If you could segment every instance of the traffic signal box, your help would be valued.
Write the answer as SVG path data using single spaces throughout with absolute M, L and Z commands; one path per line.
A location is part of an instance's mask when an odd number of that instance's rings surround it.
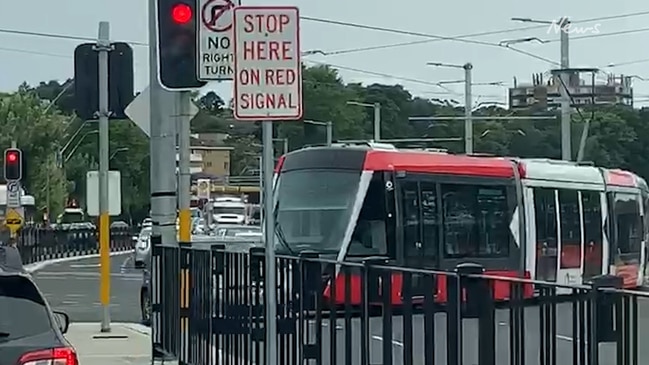
M 158 0 L 157 7 L 158 35 L 158 69 L 160 82 L 164 88 L 171 90 L 188 90 L 202 87 L 207 83 L 197 80 L 197 21 L 198 17 L 196 0 Z
M 4 172 L 5 180 L 10 181 L 16 181 L 22 179 L 22 150 L 15 148 L 10 148 L 5 150 L 4 159 Z

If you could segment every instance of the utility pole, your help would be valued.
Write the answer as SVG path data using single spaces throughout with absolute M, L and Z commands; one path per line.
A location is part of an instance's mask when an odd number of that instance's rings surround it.
M 377 142 L 381 140 L 381 107 L 380 103 L 374 103 L 373 105 L 374 115 L 373 122 L 374 140 Z
M 326 143 L 328 147 L 332 146 L 333 140 L 333 125 L 331 121 L 327 121 L 329 122 L 326 122 Z
M 187 243 L 191 243 L 191 225 L 190 196 L 191 175 L 190 172 L 190 123 L 191 117 L 189 110 L 191 99 L 191 94 L 187 91 L 180 91 L 174 95 L 178 103 L 176 107 L 177 113 L 178 148 L 179 163 L 178 166 L 178 197 L 179 219 L 179 243 L 183 244 Z
M 473 106 L 472 95 L 472 72 L 473 66 L 470 62 L 463 65 L 452 64 L 436 62 L 428 62 L 426 65 L 438 67 L 462 69 L 464 70 L 465 97 L 465 116 L 460 119 L 464 119 L 464 128 L 465 154 L 474 154 L 473 131 L 473 123 L 472 110 Z M 486 83 L 489 85 L 499 86 L 501 83 Z
M 99 22 L 97 47 L 99 77 L 98 81 L 99 109 L 99 196 L 100 228 L 99 232 L 100 250 L 100 297 L 103 310 L 103 315 L 101 325 L 101 332 L 110 332 L 110 236 L 110 221 L 108 201 L 109 137 L 109 119 L 110 115 L 109 106 L 108 59 L 111 49 L 109 31 L 109 22 Z
M 561 48 L 560 55 L 561 59 L 560 61 L 562 72 L 560 73 L 561 83 L 560 87 L 561 93 L 561 141 L 562 159 L 567 161 L 572 160 L 571 143 L 571 102 L 568 90 L 569 82 L 569 76 L 566 70 L 570 67 L 569 60 L 569 34 L 568 29 L 570 22 L 567 17 L 560 20 L 560 44 Z
M 377 102 L 373 104 L 355 101 L 347 101 L 346 104 L 351 105 L 359 106 L 369 108 L 373 108 L 374 113 L 373 116 L 373 140 L 376 142 L 380 141 L 381 137 L 381 104 Z
M 465 154 L 473 154 L 474 151 L 473 134 L 472 105 L 473 105 L 472 98 L 472 69 L 473 67 L 471 63 L 467 63 L 463 65 L 465 73 L 465 132 Z

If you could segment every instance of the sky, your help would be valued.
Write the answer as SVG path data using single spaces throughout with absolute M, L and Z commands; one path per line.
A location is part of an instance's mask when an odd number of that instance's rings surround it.
M 638 0 L 616 2 L 601 0 L 548 0 L 540 2 L 513 0 L 456 0 L 452 1 L 408 0 L 397 2 L 385 0 L 285 0 L 279 3 L 271 0 L 244 0 L 244 5 L 298 5 L 302 16 L 326 21 L 301 20 L 302 51 L 315 50 L 331 52 L 427 40 L 423 35 L 446 37 L 529 27 L 534 25 L 511 21 L 512 17 L 551 20 L 566 16 L 575 21 L 606 17 L 614 18 L 575 24 L 570 45 L 570 67 L 595 67 L 618 74 L 636 75 L 649 80 L 649 49 L 646 45 L 649 34 L 649 2 Z M 514 76 L 521 82 L 530 82 L 532 73 L 546 72 L 557 67 L 547 61 L 559 61 L 559 33 L 542 25 L 537 28 L 465 38 L 490 44 L 444 40 L 333 55 L 312 55 L 302 59 L 309 65 L 324 63 L 340 68 L 340 74 L 346 82 L 401 84 L 413 94 L 424 97 L 462 99 L 463 88 L 462 84 L 437 86 L 440 81 L 459 80 L 463 78 L 463 70 L 426 66 L 427 61 L 455 64 L 473 63 L 473 83 L 503 82 L 503 86 L 474 86 L 475 102 L 506 102 L 507 87 L 512 86 Z M 56 79 L 64 80 L 73 76 L 73 50 L 82 41 L 16 34 L 11 31 L 51 33 L 69 36 L 95 38 L 99 21 L 110 21 L 112 40 L 141 43 L 134 46 L 136 91 L 144 89 L 148 85 L 147 16 L 148 0 L 35 0 L 6 2 L 0 15 L 0 91 L 13 91 L 24 81 L 32 84 Z M 649 104 L 649 81 L 635 79 L 634 90 L 637 106 Z M 535 58 L 497 45 L 500 41 L 536 37 L 550 43 L 528 42 L 513 45 L 518 49 L 539 56 Z M 232 82 L 210 83 L 204 90 L 214 90 L 228 101 L 232 93 Z M 372 30 L 356 26 L 335 25 L 331 21 L 376 27 Z M 396 32 L 379 31 L 375 28 L 388 28 Z

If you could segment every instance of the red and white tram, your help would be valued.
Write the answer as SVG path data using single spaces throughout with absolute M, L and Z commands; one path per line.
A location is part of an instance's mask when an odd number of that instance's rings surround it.
M 450 270 L 462 262 L 481 263 L 488 273 L 499 276 L 524 277 L 566 284 L 579 284 L 597 275 L 612 274 L 623 276 L 626 288 L 642 285 L 646 255 L 647 222 L 645 212 L 649 198 L 649 190 L 644 180 L 629 172 L 546 159 L 522 159 L 468 156 L 418 150 L 398 150 L 391 146 L 357 146 L 310 147 L 282 156 L 277 167 L 274 199 L 277 230 L 277 251 L 294 254 L 305 250 L 318 252 L 341 260 L 370 256 L 386 256 L 396 265 Z M 497 299 L 509 298 L 509 284 L 495 283 L 494 294 Z M 344 279 L 338 276 L 335 296 L 342 302 L 344 295 Z M 400 298 L 401 278 L 393 277 L 393 298 Z M 437 284 L 437 299 L 445 301 L 445 284 L 441 278 Z M 360 293 L 360 281 L 352 277 L 352 293 Z M 532 295 L 532 287 L 526 289 L 526 295 Z

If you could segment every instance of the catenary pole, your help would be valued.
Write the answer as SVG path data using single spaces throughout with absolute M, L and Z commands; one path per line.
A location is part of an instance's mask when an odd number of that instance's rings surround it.
M 566 71 L 570 66 L 569 57 L 569 34 L 568 29 L 570 22 L 568 18 L 561 19 L 560 38 L 560 45 L 561 49 L 560 54 L 561 59 L 560 62 L 562 70 L 560 74 L 561 82 L 560 88 L 561 92 L 561 142 L 562 160 L 572 160 L 571 143 L 571 105 L 570 96 L 568 91 L 569 81 L 569 76 Z
M 470 63 L 466 63 L 463 67 L 465 74 L 465 121 L 464 119 L 465 126 L 465 154 L 473 154 L 474 150 L 473 133 L 473 129 L 472 108 L 473 104 L 472 97 L 472 73 L 473 65 Z

